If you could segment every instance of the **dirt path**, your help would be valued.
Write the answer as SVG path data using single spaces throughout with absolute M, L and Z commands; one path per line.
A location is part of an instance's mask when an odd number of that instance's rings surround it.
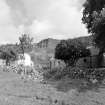
M 97 91 L 97 89 L 93 89 L 83 92 L 79 92 L 76 88 L 68 90 L 67 92 L 62 91 L 58 91 L 57 88 L 52 87 L 51 85 L 39 83 L 40 82 L 35 82 L 31 80 L 22 80 L 19 76 L 19 75 L 12 73 L 0 72 L 0 105 L 105 105 L 105 90 L 104 86 L 99 88 Z M 67 85 L 62 83 L 62 84 L 63 89 Z M 60 84 L 57 85 L 61 86 Z

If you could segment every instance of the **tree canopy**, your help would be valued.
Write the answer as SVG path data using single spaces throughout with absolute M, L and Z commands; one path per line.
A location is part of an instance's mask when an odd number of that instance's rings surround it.
M 32 48 L 33 38 L 34 37 L 31 37 L 27 34 L 22 34 L 20 38 L 19 36 L 19 39 L 20 43 L 19 44 L 23 54 L 24 54 L 25 49 L 31 49 Z
M 75 65 L 76 61 L 81 57 L 84 57 L 90 55 L 89 49 L 88 51 L 85 46 L 79 41 L 75 39 L 71 39 L 73 40 L 63 40 L 56 46 L 55 51 L 55 58 L 57 59 L 61 59 L 62 60 L 67 64 L 73 66 L 71 65 Z
M 105 0 L 86 0 L 86 1 L 83 6 L 84 7 L 83 10 L 83 15 L 82 20 L 84 24 L 86 24 L 88 31 L 89 32 L 93 32 L 92 29 L 94 22 L 93 22 L 95 18 L 95 16 L 93 15 L 99 14 L 100 14 L 100 13 L 105 6 Z
M 15 61 L 16 60 L 18 56 L 16 51 L 14 50 L 16 49 L 11 48 L 8 46 L 2 46 L 0 49 L 0 58 L 6 60 L 6 65 L 9 65 L 10 63 L 10 61 Z
M 104 53 L 105 47 L 105 0 L 86 0 L 85 5 L 84 3 L 83 15 L 82 20 L 85 25 L 86 23 L 86 26 L 88 30 L 89 33 L 93 35 L 93 41 L 94 41 L 96 46 L 100 49 L 98 59 L 99 57 L 99 67 L 102 59 L 102 54 Z
M 84 3 L 83 15 L 82 20 L 84 24 L 86 24 L 88 31 L 88 32 L 92 34 L 94 38 L 93 38 L 96 45 L 98 47 L 101 49 L 103 48 L 101 47 L 105 47 L 104 44 L 105 46 L 105 34 L 104 36 L 105 32 L 105 0 L 86 0 L 85 5 Z

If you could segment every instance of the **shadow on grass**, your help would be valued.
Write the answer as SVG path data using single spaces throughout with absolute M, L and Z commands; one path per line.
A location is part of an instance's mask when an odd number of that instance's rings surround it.
M 105 84 L 101 82 L 93 83 L 95 84 L 86 81 L 84 80 L 75 80 L 77 79 L 73 80 L 69 79 L 66 79 L 57 81 L 50 80 L 49 79 L 47 83 L 51 85 L 55 88 L 56 88 L 57 91 L 66 92 L 70 91 L 71 89 L 75 89 L 79 92 L 84 92 L 91 91 L 100 92 L 101 87 L 102 88 L 105 88 Z

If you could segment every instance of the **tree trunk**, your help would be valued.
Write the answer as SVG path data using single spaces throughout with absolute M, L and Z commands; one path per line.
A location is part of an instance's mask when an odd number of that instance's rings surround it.
M 6 59 L 6 66 L 10 66 L 10 62 L 9 59 Z
M 24 49 L 23 44 L 21 48 L 22 48 L 22 52 L 24 56 Z
M 100 50 L 98 56 L 98 64 L 97 65 L 99 68 L 102 67 L 103 58 L 104 48 L 103 48 L 101 49 Z

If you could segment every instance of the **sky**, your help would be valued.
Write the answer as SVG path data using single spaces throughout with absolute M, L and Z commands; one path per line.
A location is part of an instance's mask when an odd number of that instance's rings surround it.
M 21 34 L 28 34 L 32 37 L 34 37 L 34 41 L 37 42 L 41 40 L 46 38 L 63 39 L 72 38 L 82 36 L 87 36 L 88 34 L 84 24 L 83 26 L 81 19 L 82 17 L 82 6 L 85 1 L 86 0 L 0 0 L 0 43 L 14 43 L 18 42 L 18 39 Z

